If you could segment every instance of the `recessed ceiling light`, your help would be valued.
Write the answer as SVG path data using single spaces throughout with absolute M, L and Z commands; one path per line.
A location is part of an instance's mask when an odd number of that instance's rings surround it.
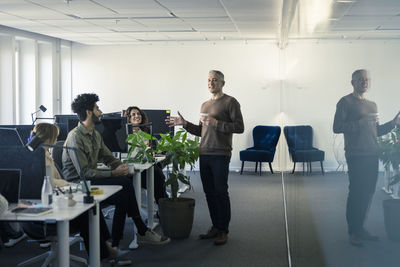
M 353 3 L 357 1 L 352 0 L 339 0 L 335 2 L 340 3 Z

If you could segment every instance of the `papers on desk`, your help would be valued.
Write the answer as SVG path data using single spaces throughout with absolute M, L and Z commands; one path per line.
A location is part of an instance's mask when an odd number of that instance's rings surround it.
M 12 210 L 12 212 L 17 214 L 18 215 L 34 216 L 38 216 L 46 214 L 51 213 L 53 209 L 50 207 L 17 207 Z

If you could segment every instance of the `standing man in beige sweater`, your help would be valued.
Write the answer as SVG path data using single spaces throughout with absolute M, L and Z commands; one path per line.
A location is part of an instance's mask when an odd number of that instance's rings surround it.
M 369 88 L 370 82 L 370 76 L 368 71 L 364 69 L 353 71 L 351 83 L 354 89 L 352 93 L 342 97 L 338 103 L 334 119 L 333 129 L 334 133 L 343 133 L 345 141 L 345 155 L 348 167 L 349 183 L 349 189 L 346 210 L 346 216 L 348 227 L 349 240 L 352 245 L 357 246 L 362 246 L 364 241 L 377 241 L 379 237 L 371 235 L 364 227 L 364 223 L 376 186 L 378 174 L 379 152 L 379 146 L 377 142 L 377 137 L 385 134 L 391 131 L 395 126 L 400 124 L 399 112 L 394 119 L 382 125 L 378 123 L 378 112 L 376 103 L 366 99 L 365 95 Z
M 232 148 L 232 139 L 233 133 L 243 133 L 244 129 L 243 119 L 240 108 L 240 104 L 235 98 L 223 93 L 222 89 L 225 84 L 223 73 L 217 70 L 210 70 L 208 77 L 208 88 L 212 97 L 201 105 L 201 117 L 199 125 L 192 124 L 184 119 L 180 113 L 175 117 L 168 117 L 165 122 L 171 126 L 182 125 L 188 132 L 201 137 L 201 141 L 199 149 L 200 157 L 200 173 L 212 223 L 212 226 L 207 233 L 199 235 L 200 239 L 207 239 L 216 238 L 214 244 L 219 246 L 224 244 L 228 241 L 229 224 L 231 217 L 231 213 L 230 200 L 228 190 L 228 182 L 229 166 Z

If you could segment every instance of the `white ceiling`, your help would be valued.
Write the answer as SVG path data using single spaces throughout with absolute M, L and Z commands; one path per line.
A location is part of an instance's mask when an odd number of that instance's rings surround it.
M 400 39 L 400 0 L 356 0 L 352 1 L 338 0 L 0 0 L 0 25 L 14 28 L 90 45 L 162 43 L 177 42 L 181 43 L 198 42 L 232 42 L 273 41 L 284 43 L 292 39 Z M 332 2 L 329 8 L 331 12 L 328 20 L 317 25 L 313 32 L 307 32 L 304 25 L 310 16 L 304 7 L 306 2 Z

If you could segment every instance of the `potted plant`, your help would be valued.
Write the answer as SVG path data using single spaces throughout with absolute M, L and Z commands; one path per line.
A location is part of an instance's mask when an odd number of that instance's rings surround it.
M 392 132 L 384 136 L 379 138 L 378 141 L 380 148 L 380 158 L 385 168 L 385 186 L 384 190 L 388 193 L 393 193 L 393 198 L 400 198 L 400 174 L 399 170 L 400 160 L 400 133 L 399 129 L 395 128 Z M 392 166 L 393 172 L 393 176 L 390 175 L 390 166 Z M 393 190 L 393 186 L 394 188 L 394 193 Z
M 380 146 L 380 158 L 385 168 L 385 191 L 392 194 L 392 199 L 387 199 L 383 201 L 383 208 L 385 229 L 389 239 L 395 241 L 400 241 L 400 232 L 398 226 L 400 223 L 400 182 L 400 174 L 399 170 L 400 160 L 400 131 L 396 128 L 387 135 L 378 139 L 378 142 Z M 393 177 L 390 173 L 390 164 L 393 169 Z
M 190 186 L 190 177 L 182 173 L 186 165 L 192 170 L 199 156 L 199 136 L 192 140 L 188 138 L 187 133 L 184 129 L 180 129 L 172 138 L 169 134 L 160 134 L 161 138 L 158 142 L 156 152 L 165 154 L 166 159 L 163 164 L 172 165 L 172 171 L 167 174 L 166 186 L 170 185 L 171 191 L 171 198 L 159 199 L 159 208 L 160 222 L 164 232 L 164 234 L 172 238 L 185 238 L 189 236 L 192 228 L 194 213 L 195 200 L 190 198 L 178 198 L 179 181 L 189 186 Z
M 154 163 L 155 159 L 153 155 L 154 150 L 148 145 L 150 139 L 153 137 L 149 134 L 140 130 L 138 131 L 134 131 L 133 133 L 129 134 L 126 140 L 129 146 L 129 148 L 126 162 L 133 163 L 139 163 L 143 164 L 148 163 Z M 153 139 L 154 141 L 154 136 Z

